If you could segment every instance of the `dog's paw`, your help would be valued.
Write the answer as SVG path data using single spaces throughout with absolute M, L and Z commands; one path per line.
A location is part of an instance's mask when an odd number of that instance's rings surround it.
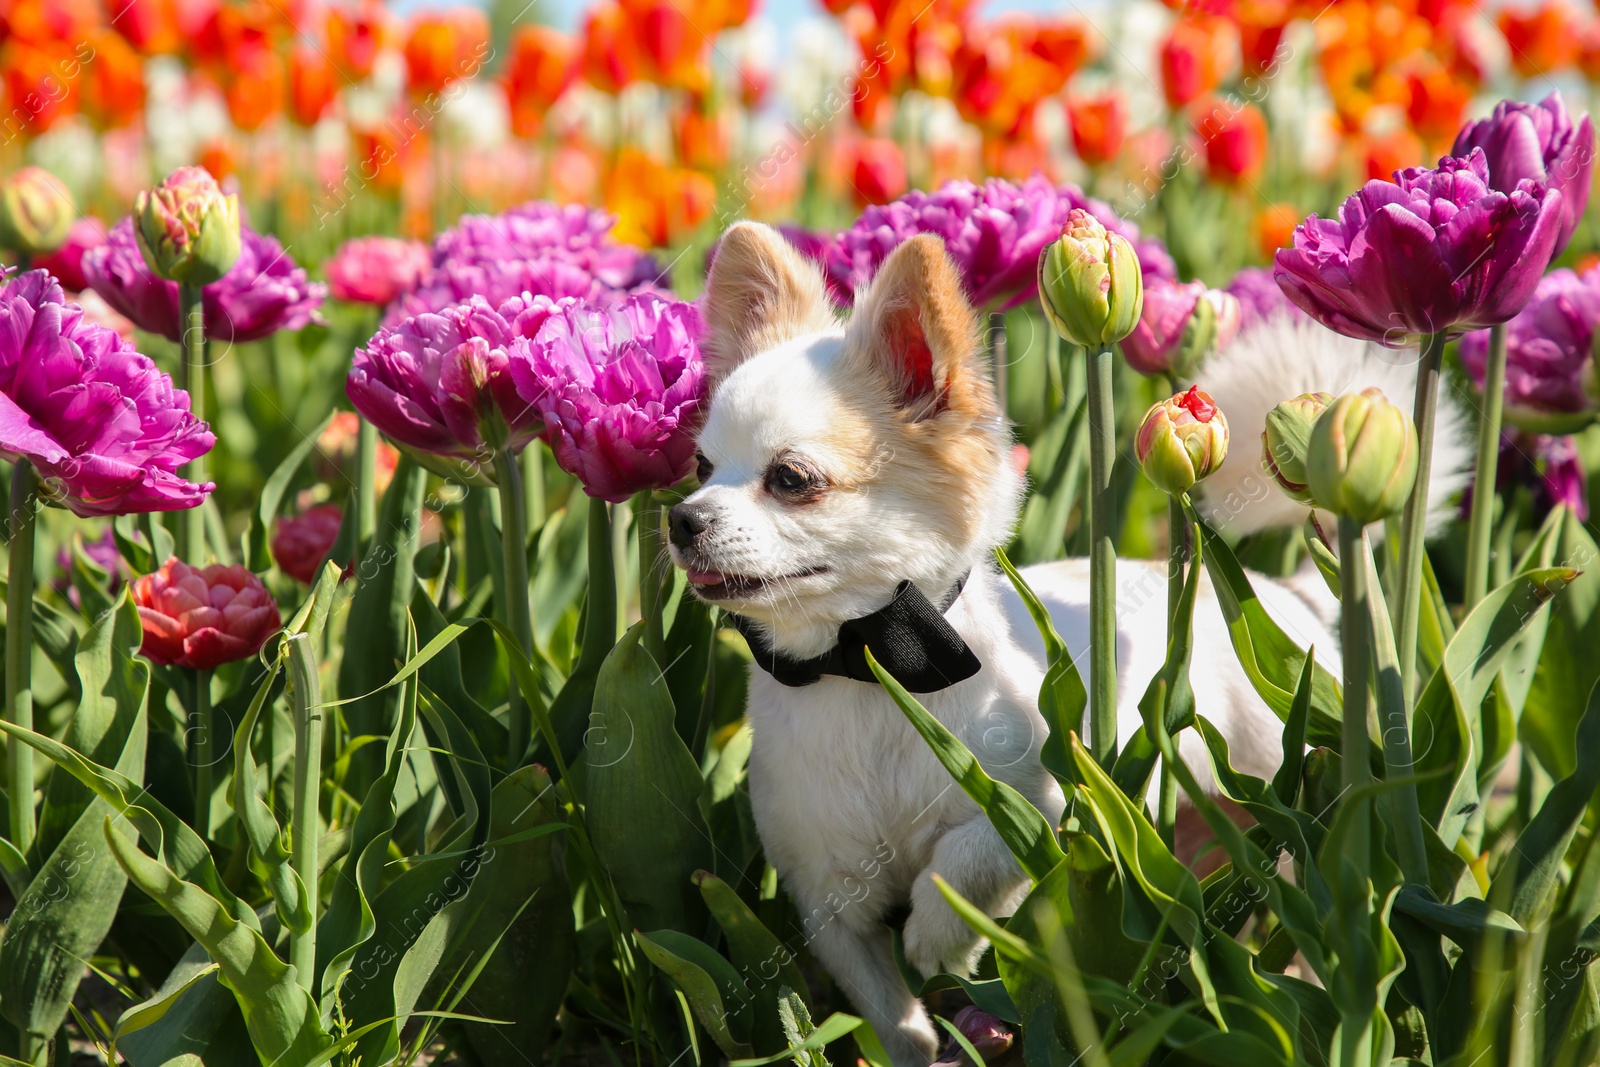
M 912 891 L 912 910 L 903 927 L 902 940 L 907 962 L 925 977 L 944 972 L 966 975 L 972 972 L 981 953 L 982 942 L 966 923 L 960 918 L 938 892 L 931 880 L 923 876 Z

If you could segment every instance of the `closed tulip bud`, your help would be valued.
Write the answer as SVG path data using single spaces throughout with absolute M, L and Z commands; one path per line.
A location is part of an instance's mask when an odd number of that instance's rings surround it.
M 1286 495 L 1298 502 L 1309 505 L 1313 503 L 1306 467 L 1312 428 L 1334 398 L 1326 392 L 1307 393 L 1279 404 L 1267 415 L 1262 437 L 1262 464 Z
M 138 194 L 134 214 L 137 243 L 147 264 L 157 276 L 183 284 L 203 286 L 220 280 L 239 258 L 242 243 L 237 195 L 224 194 L 213 177 L 203 167 L 181 167 L 154 189 Z
M 1120 235 L 1109 233 L 1098 219 L 1083 209 L 1072 209 L 1060 237 L 1042 252 L 1037 270 L 1041 304 L 1056 331 L 1067 340 L 1092 349 L 1123 340 L 1137 325 L 1143 308 L 1143 284 L 1139 259 L 1131 244 Z
M 1418 439 L 1410 416 L 1374 389 L 1358 394 L 1347 394 L 1336 399 L 1316 421 L 1311 434 L 1307 464 L 1310 490 L 1318 506 L 1364 525 L 1398 513 L 1410 495 L 1415 480 L 1418 458 Z
M 1342 762 L 1340 754 L 1327 747 L 1314 747 L 1306 754 L 1302 767 L 1300 810 L 1308 813 L 1325 825 L 1332 825 L 1344 789 L 1342 782 Z
M 0 244 L 15 252 L 36 255 L 51 252 L 64 243 L 77 214 L 75 200 L 65 185 L 51 173 L 39 167 L 29 166 L 14 172 L 0 186 Z
M 1136 455 L 1146 476 L 1161 489 L 1172 495 L 1183 493 L 1221 466 L 1227 454 L 1228 432 L 1226 419 L 1209 396 L 1196 386 L 1152 406 L 1147 412 L 1138 431 L 1135 444 Z

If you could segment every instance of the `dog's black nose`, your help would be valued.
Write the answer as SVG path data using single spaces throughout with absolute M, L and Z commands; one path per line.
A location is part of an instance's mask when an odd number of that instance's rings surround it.
M 676 505 L 669 511 L 669 527 L 672 543 L 680 549 L 687 549 L 694 540 L 708 529 L 711 524 L 710 510 L 704 505 L 685 502 Z

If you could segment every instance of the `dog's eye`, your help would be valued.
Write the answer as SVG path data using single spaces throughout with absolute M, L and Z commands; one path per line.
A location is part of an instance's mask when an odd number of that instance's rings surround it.
M 789 495 L 802 495 L 817 488 L 817 477 L 805 468 L 794 463 L 780 463 L 774 465 L 769 472 L 767 481 L 769 489 L 774 492 Z
M 703 453 L 697 453 L 696 456 L 697 471 L 696 472 L 697 480 L 702 483 L 708 482 L 712 475 L 714 467 L 710 460 Z

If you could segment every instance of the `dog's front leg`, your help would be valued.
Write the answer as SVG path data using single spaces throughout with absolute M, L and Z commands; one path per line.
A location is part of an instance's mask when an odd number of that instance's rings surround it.
M 847 912 L 835 915 L 815 932 L 810 944 L 811 950 L 861 1013 L 871 1023 L 896 1067 L 927 1067 L 937 1052 L 938 1040 L 934 1027 L 920 1002 L 907 987 L 893 958 L 891 935 L 887 927 L 875 921 L 850 924 Z
M 937 841 L 929 866 L 918 875 L 911 891 L 911 911 L 902 933 L 906 960 L 926 977 L 944 971 L 962 975 L 971 974 L 981 953 L 982 941 L 949 905 L 931 878 L 936 873 L 959 894 L 990 915 L 997 913 L 1025 890 L 1027 883 L 1024 873 L 985 815 L 981 813 L 948 831 Z

